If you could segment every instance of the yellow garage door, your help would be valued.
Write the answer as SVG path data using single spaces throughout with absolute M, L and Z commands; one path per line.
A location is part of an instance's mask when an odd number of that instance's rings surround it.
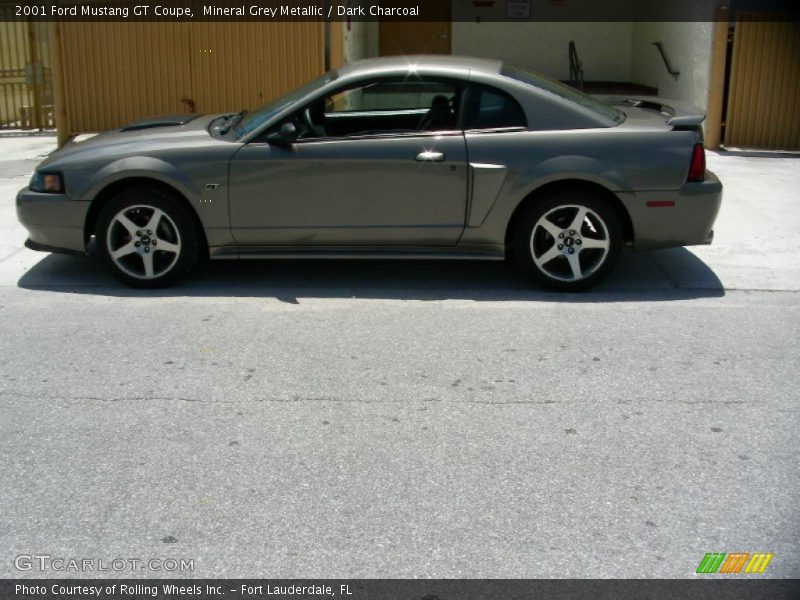
M 14 21 L 13 7 L 0 6 L 0 129 L 48 129 L 54 127 L 51 79 L 50 53 L 47 23 Z
M 314 22 L 258 23 L 205 23 L 69 22 L 58 24 L 59 31 L 56 37 L 60 52 L 63 95 L 62 125 L 71 133 L 95 131 L 118 127 L 139 118 L 163 114 L 186 112 L 210 113 L 254 108 L 322 73 L 324 69 L 324 51 L 323 24 Z
M 192 24 L 191 35 L 192 62 L 193 68 L 192 97 L 200 111 L 208 113 L 254 108 L 322 74 L 324 67 L 323 24 L 312 22 L 200 22 Z
M 800 149 L 800 23 L 793 21 L 768 21 L 756 14 L 737 15 L 734 37 L 724 142 L 727 146 L 795 150 Z

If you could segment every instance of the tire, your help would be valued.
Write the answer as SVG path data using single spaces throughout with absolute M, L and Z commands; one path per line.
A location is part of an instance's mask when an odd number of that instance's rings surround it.
M 622 245 L 622 226 L 614 209 L 606 202 L 596 196 L 579 191 L 563 191 L 550 194 L 528 207 L 517 223 L 511 239 L 511 259 L 539 285 L 548 289 L 564 292 L 577 292 L 591 288 L 604 279 L 613 269 L 618 261 Z M 584 215 L 579 225 L 579 215 Z
M 182 202 L 169 193 L 157 189 L 144 187 L 124 191 L 113 198 L 102 210 L 98 218 L 96 234 L 98 255 L 106 267 L 115 278 L 130 287 L 150 289 L 168 286 L 189 273 L 201 255 L 200 246 L 202 235 L 192 216 Z

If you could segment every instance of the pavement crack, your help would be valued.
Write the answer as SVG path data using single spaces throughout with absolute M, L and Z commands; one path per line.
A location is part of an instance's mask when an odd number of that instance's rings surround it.
M 568 404 L 574 404 L 577 402 L 557 402 L 549 400 L 539 401 L 540 400 L 496 401 L 470 400 L 466 400 L 461 402 L 463 404 L 495 405 L 545 405 Z
M 188 402 L 211 403 L 227 403 L 224 401 L 212 401 L 194 398 L 188 398 L 173 396 L 150 396 L 150 395 L 130 397 L 115 397 L 93 396 L 89 395 L 83 396 L 71 396 L 47 394 L 29 394 L 11 391 L 0 390 L 0 395 L 5 396 L 43 400 L 81 401 L 100 402 L 148 401 L 177 401 Z
M 442 400 L 435 398 L 427 398 L 419 400 L 387 400 L 351 399 L 321 396 L 317 397 L 296 395 L 289 397 L 279 397 L 269 398 L 261 397 L 243 400 L 220 400 L 174 396 L 143 395 L 139 396 L 111 397 L 89 395 L 81 396 L 73 396 L 53 394 L 33 394 L 4 390 L 0 390 L 0 396 L 23 398 L 37 400 L 49 400 L 75 402 L 126 402 L 171 401 L 205 404 L 252 404 L 269 403 L 280 404 L 303 403 L 335 403 L 358 404 L 400 404 L 442 402 Z
M 31 394 L 0 389 L 0 396 L 38 400 L 78 402 L 181 402 L 212 405 L 257 404 L 330 403 L 362 405 L 381 404 L 441 403 L 445 401 L 437 398 L 387 400 L 383 399 L 350 399 L 334 396 L 312 396 L 294 395 L 287 397 L 259 397 L 242 400 L 229 400 L 157 395 L 123 396 L 125 397 L 87 395 Z M 530 405 L 545 406 L 549 405 L 604 404 L 645 405 L 649 403 L 695 405 L 741 405 L 764 404 L 764 401 L 724 400 L 691 400 L 661 399 L 653 400 L 643 399 L 621 400 L 617 399 L 595 400 L 590 399 L 569 401 L 539 400 L 462 400 L 453 402 L 454 404 L 503 406 L 508 405 Z M 783 412 L 800 412 L 789 409 L 774 409 Z
M 705 404 L 726 405 L 735 405 L 754 404 L 759 402 L 757 401 L 746 401 L 724 400 L 698 400 L 694 401 L 686 400 L 656 400 L 656 402 L 663 403 L 681 404 L 688 405 L 701 405 Z

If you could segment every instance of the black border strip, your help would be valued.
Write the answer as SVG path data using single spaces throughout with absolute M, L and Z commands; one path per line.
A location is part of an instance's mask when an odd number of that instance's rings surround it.
M 606 600 L 637 599 L 661 600 L 797 600 L 800 596 L 800 579 L 781 580 L 753 579 L 745 576 L 734 579 L 639 580 L 567 580 L 318 580 L 197 579 L 181 580 L 135 579 L 26 579 L 0 580 L 0 598 L 7 600 L 79 600 L 91 598 L 106 600 L 193 600 L 197 599 L 276 600 L 318 600 L 334 598 L 342 600 L 492 600 L 577 599 Z M 170 593 L 166 590 L 183 588 L 181 592 Z
M 739 13 L 758 13 L 761 20 L 800 20 L 800 2 L 792 0 L 232 0 L 89 0 L 0 0 L 0 21 L 151 21 L 156 22 L 185 21 L 318 21 L 365 22 L 383 20 L 393 21 L 514 22 L 712 22 L 718 6 L 729 6 L 732 19 Z M 136 14 L 135 6 L 148 6 L 146 13 Z

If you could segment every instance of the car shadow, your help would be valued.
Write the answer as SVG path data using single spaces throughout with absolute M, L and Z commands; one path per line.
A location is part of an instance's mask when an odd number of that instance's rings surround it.
M 287 303 L 298 303 L 303 298 L 352 298 L 365 299 L 511 301 L 555 301 L 577 303 L 641 301 L 664 301 L 725 296 L 724 287 L 710 268 L 684 247 L 647 253 L 624 251 L 617 269 L 609 278 L 591 291 L 578 294 L 563 294 L 546 291 L 534 285 L 510 266 L 501 262 L 459 261 L 428 261 L 310 260 L 210 261 L 200 267 L 187 279 L 170 288 L 155 290 L 130 289 L 118 283 L 107 274 L 97 259 L 58 255 L 49 255 L 29 269 L 18 281 L 19 287 L 31 290 L 116 297 L 245 297 L 274 298 Z
M 795 151 L 773 150 L 752 149 L 744 148 L 730 148 L 722 147 L 712 152 L 720 156 L 742 157 L 755 158 L 800 159 L 800 152 Z

